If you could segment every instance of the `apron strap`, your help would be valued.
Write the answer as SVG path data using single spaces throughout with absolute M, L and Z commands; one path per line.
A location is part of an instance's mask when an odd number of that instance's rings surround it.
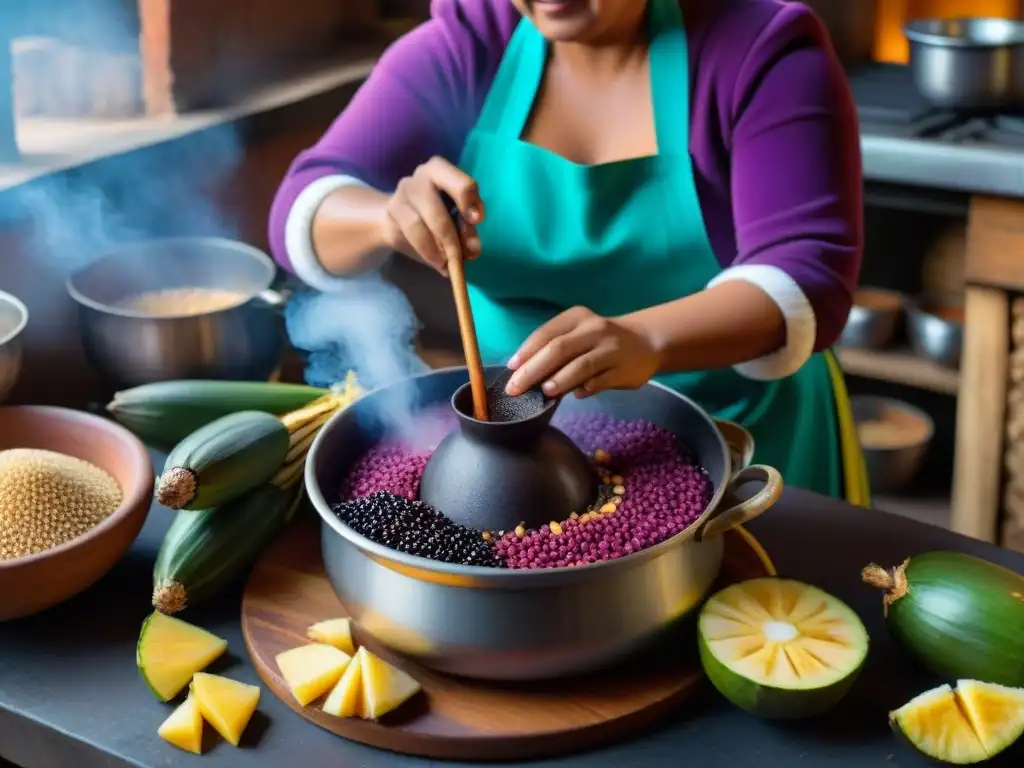
M 535 96 L 541 83 L 547 56 L 547 42 L 530 20 L 525 18 L 518 24 L 507 46 L 477 122 L 477 129 L 512 140 L 519 140 L 532 109 Z
M 649 0 L 648 15 L 648 29 L 651 42 L 649 55 L 652 95 L 655 123 L 659 154 L 686 157 L 689 152 L 690 113 L 690 81 L 688 44 L 684 24 L 684 18 L 678 0 Z

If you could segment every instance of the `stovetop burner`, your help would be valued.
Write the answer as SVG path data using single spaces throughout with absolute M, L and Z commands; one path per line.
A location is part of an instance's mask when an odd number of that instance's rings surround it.
M 901 65 L 874 63 L 849 70 L 848 76 L 860 120 L 862 132 L 883 134 L 900 138 L 925 139 L 961 145 L 982 145 L 1024 149 L 1024 114 L 1007 114 L 972 112 L 964 113 L 930 107 L 917 92 L 908 69 Z

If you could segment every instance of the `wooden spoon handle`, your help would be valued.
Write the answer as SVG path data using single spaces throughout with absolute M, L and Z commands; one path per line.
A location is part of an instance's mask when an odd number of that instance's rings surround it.
M 473 315 L 469 298 L 465 275 L 464 260 L 460 257 L 448 260 L 449 276 L 456 308 L 462 344 L 470 380 L 474 418 L 481 421 L 489 421 L 485 374 L 479 350 Z M 457 208 L 447 200 L 454 221 L 458 225 L 460 216 Z

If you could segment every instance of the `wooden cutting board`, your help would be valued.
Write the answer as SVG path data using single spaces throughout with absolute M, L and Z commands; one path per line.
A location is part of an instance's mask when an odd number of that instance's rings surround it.
M 389 652 L 356 630 L 356 641 L 409 673 L 421 683 L 425 692 L 380 722 L 334 717 L 321 712 L 318 701 L 304 708 L 292 697 L 275 663 L 276 654 L 307 642 L 306 629 L 318 621 L 347 615 L 326 577 L 321 557 L 318 526 L 306 520 L 296 524 L 266 553 L 252 571 L 243 597 L 241 629 L 257 672 L 272 692 L 306 720 L 348 739 L 387 750 L 424 757 L 481 761 L 535 758 L 578 751 L 618 739 L 649 726 L 671 711 L 698 686 L 703 676 L 695 650 L 693 622 L 684 623 L 670 648 L 624 666 L 580 679 L 528 684 L 489 683 L 456 678 L 431 671 Z M 728 583 L 765 575 L 770 569 L 749 533 L 726 533 L 726 554 L 718 588 Z

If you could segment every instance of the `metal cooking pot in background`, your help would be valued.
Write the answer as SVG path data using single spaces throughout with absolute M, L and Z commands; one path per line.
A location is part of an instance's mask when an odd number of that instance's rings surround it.
M 21 371 L 23 354 L 22 335 L 28 322 L 28 310 L 22 302 L 11 294 L 0 291 L 0 402 L 3 402 L 14 386 Z
M 281 309 L 288 297 L 269 289 L 277 274 L 273 261 L 259 249 L 237 241 L 210 237 L 184 237 L 142 241 L 124 245 L 100 258 L 67 280 L 67 290 L 79 307 L 82 340 L 90 362 L 107 382 L 120 386 L 134 386 L 157 381 L 187 378 L 266 380 L 275 375 L 284 354 L 286 335 Z M 215 289 L 239 293 L 240 303 L 225 309 L 174 316 L 152 315 L 119 306 L 122 302 L 148 292 L 175 289 Z
M 371 541 L 340 521 L 330 507 L 341 480 L 364 450 L 380 437 L 379 409 L 391 401 L 416 403 L 418 408 L 449 404 L 452 394 L 469 380 L 465 366 L 430 372 L 367 394 L 327 422 L 311 446 L 305 472 L 307 492 L 322 521 L 322 555 L 332 586 L 363 632 L 430 668 L 472 678 L 522 680 L 560 677 L 599 668 L 642 648 L 699 606 L 717 578 L 723 558 L 723 533 L 769 509 L 781 495 L 782 481 L 776 469 L 748 465 L 754 452 L 752 436 L 736 424 L 715 421 L 693 401 L 655 382 L 634 391 L 607 391 L 587 399 L 565 398 L 558 409 L 574 413 L 599 411 L 622 419 L 645 419 L 673 431 L 694 454 L 714 485 L 713 497 L 701 518 L 687 529 L 653 547 L 621 558 L 584 567 L 526 571 L 447 564 L 405 554 Z M 760 487 L 750 496 L 738 489 L 748 483 Z
M 918 19 L 910 22 L 903 28 L 910 44 L 910 67 L 917 89 L 928 102 L 937 107 L 956 110 L 974 110 L 997 109 L 1024 105 L 1024 22 L 997 18 L 963 18 L 939 20 Z

